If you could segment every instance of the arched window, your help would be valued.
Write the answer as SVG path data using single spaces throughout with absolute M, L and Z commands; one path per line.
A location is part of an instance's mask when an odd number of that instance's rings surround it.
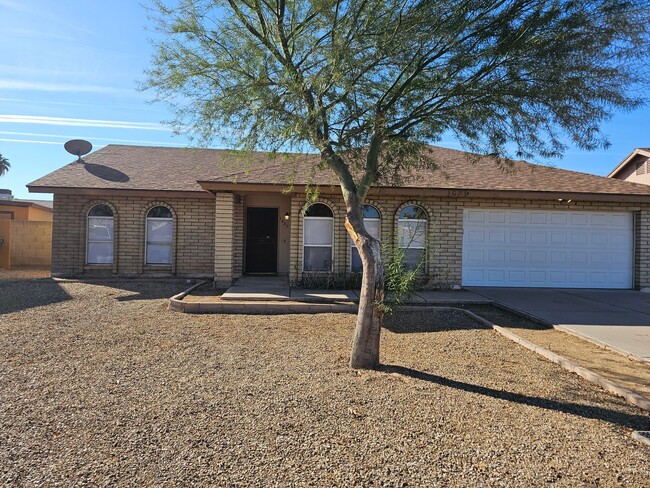
M 145 264 L 160 265 L 170 265 L 172 261 L 173 225 L 173 217 L 171 212 L 167 207 L 161 206 L 157 206 L 150 209 L 146 218 L 146 239 Z
M 363 218 L 365 227 L 369 234 L 376 239 L 380 240 L 381 221 L 379 212 L 373 205 L 364 205 L 363 212 Z M 350 238 L 351 254 L 350 267 L 351 271 L 360 271 L 362 268 L 362 263 L 359 252 L 351 237 Z
M 421 207 L 413 205 L 402 209 L 399 215 L 398 224 L 398 243 L 399 247 L 404 253 L 404 265 L 412 269 L 417 267 L 425 258 L 427 230 L 427 214 Z
M 86 264 L 113 264 L 114 219 L 113 212 L 109 205 L 101 204 L 93 206 L 89 211 L 87 218 L 87 241 Z
M 333 212 L 327 205 L 320 203 L 315 203 L 310 206 L 305 213 L 303 229 L 303 271 L 331 271 L 333 258 Z

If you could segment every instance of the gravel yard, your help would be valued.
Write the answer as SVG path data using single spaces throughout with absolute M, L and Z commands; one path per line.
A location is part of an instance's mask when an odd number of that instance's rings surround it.
M 131 281 L 98 283 L 0 280 L 0 483 L 7 485 L 88 485 L 353 486 L 647 486 L 650 475 L 650 448 L 630 439 L 631 430 L 650 430 L 650 416 L 457 313 L 404 314 L 390 318 L 382 337 L 382 372 L 353 372 L 347 366 L 353 320 L 352 315 L 284 316 L 186 315 L 166 311 L 168 297 L 182 290 L 186 285 Z
M 650 364 L 627 358 L 621 354 L 601 347 L 581 338 L 565 332 L 541 325 L 511 313 L 489 306 L 474 306 L 472 311 L 496 324 L 507 328 L 519 336 L 539 346 L 563 356 L 578 365 L 588 369 L 640 395 L 650 399 Z

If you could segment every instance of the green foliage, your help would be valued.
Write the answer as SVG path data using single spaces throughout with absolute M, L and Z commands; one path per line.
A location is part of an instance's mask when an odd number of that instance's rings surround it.
M 155 91 L 158 98 L 169 101 L 176 110 L 175 129 L 195 135 L 199 142 L 209 142 L 218 137 L 237 147 L 275 149 L 284 148 L 315 149 L 326 155 L 357 148 L 379 148 L 380 165 L 359 176 L 361 188 L 409 164 L 429 164 L 419 154 L 417 143 L 439 140 L 443 133 L 451 131 L 469 148 L 482 153 L 530 158 L 559 156 L 567 149 L 566 140 L 584 149 L 595 149 L 609 144 L 598 126 L 616 109 L 631 109 L 643 102 L 636 87 L 648 82 L 644 72 L 649 48 L 648 1 L 611 0 L 582 2 L 554 0 L 400 0 L 368 1 L 307 0 L 255 2 L 251 0 L 181 0 L 176 7 L 165 7 L 163 0 L 154 0 L 158 28 L 163 35 L 143 86 Z M 364 157 L 349 158 L 344 165 L 366 169 Z M 346 168 L 335 168 L 337 174 L 347 176 Z
M 0 176 L 3 176 L 9 169 L 11 165 L 10 164 L 7 158 L 6 158 L 0 154 Z
M 408 301 L 419 287 L 421 283 L 422 276 L 421 272 L 424 266 L 424 258 L 414 267 L 408 267 L 405 263 L 405 252 L 402 248 L 394 247 L 388 250 L 385 246 L 382 252 L 385 262 L 385 289 L 387 294 L 387 298 L 383 306 L 384 313 L 393 313 L 396 307 Z

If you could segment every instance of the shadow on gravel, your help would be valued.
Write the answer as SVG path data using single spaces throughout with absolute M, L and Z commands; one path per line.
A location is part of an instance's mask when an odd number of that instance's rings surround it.
M 388 373 L 395 373 L 424 381 L 502 400 L 561 412 L 586 418 L 601 420 L 635 430 L 650 430 L 650 418 L 646 415 L 637 415 L 629 414 L 610 409 L 569 402 L 562 402 L 545 398 L 525 395 L 458 381 L 433 374 L 397 365 L 380 365 L 379 370 Z
M 504 327 L 512 327 L 524 329 L 538 330 L 551 329 L 552 327 L 535 322 L 523 316 L 500 308 L 495 306 L 487 305 L 472 305 L 467 309 L 497 325 Z
M 386 316 L 384 320 L 384 328 L 398 334 L 419 333 L 452 331 L 465 330 L 488 329 L 485 325 L 476 321 L 467 315 L 459 311 L 441 311 L 429 312 L 399 312 L 393 315 Z
M 0 281 L 0 315 L 24 310 L 35 307 L 62 302 L 71 299 L 71 296 L 55 281 L 50 278 L 45 278 L 41 279 Z
M 94 285 L 111 288 L 130 293 L 127 295 L 115 296 L 116 301 L 125 302 L 139 300 L 145 300 L 166 299 L 189 288 L 193 284 L 188 284 L 183 280 L 162 280 L 158 279 L 150 280 L 143 279 L 123 280 L 105 280 L 98 279 L 94 280 L 79 280 L 79 282 L 88 285 Z

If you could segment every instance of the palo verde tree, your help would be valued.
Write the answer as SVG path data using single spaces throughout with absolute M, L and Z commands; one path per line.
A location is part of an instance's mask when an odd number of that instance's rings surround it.
M 11 165 L 10 164 L 8 159 L 0 154 L 0 176 L 3 176 L 9 169 Z
M 614 110 L 631 109 L 642 104 L 642 93 L 632 91 L 642 82 L 637 63 L 648 51 L 649 2 L 620 0 L 589 1 L 544 0 L 179 0 L 173 7 L 157 0 L 154 13 L 160 35 L 143 87 L 154 91 L 158 100 L 167 100 L 175 111 L 174 129 L 193 135 L 200 144 L 223 138 L 238 148 L 275 150 L 308 149 L 319 152 L 321 165 L 330 168 L 338 178 L 346 207 L 346 226 L 359 251 L 363 268 L 363 281 L 350 365 L 354 368 L 374 368 L 379 362 L 379 337 L 383 318 L 384 274 L 379 244 L 364 228 L 362 205 L 372 187 L 414 165 L 436 166 L 426 155 L 424 143 L 439 140 L 443 133 L 453 133 L 467 148 L 507 162 L 509 158 L 558 157 L 570 143 L 586 150 L 609 145 L 598 127 Z

